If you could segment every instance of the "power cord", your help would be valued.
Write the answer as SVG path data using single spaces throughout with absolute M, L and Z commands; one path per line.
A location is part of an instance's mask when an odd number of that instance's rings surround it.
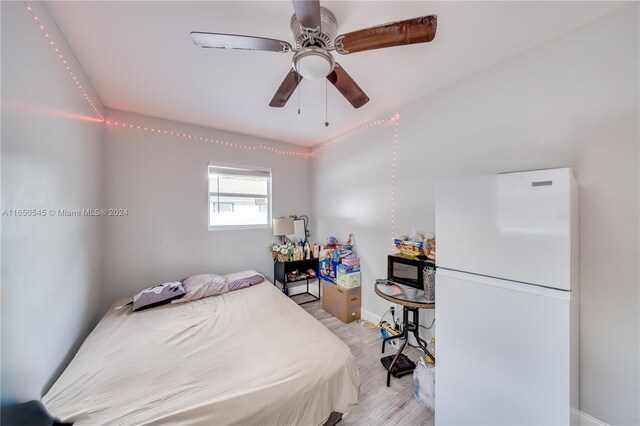
M 368 329 L 375 330 L 379 329 L 381 326 L 383 322 L 386 315 L 391 312 L 391 308 L 390 308 L 381 316 L 380 320 L 376 325 L 374 322 L 367 320 L 361 320 L 362 326 Z
M 373 322 L 368 320 L 361 320 L 362 325 L 365 329 L 376 330 L 380 329 L 386 315 L 391 312 L 392 308 L 390 308 L 382 315 L 380 320 L 377 325 Z M 428 330 L 432 328 L 435 322 L 435 317 L 431 323 L 428 327 L 420 324 L 419 323 L 419 327 L 424 328 L 422 329 Z M 423 349 L 408 342 L 406 343 L 412 347 L 421 350 Z M 393 320 L 395 321 L 395 317 Z
M 432 328 L 435 322 L 435 317 L 430 325 L 431 326 L 426 327 L 420 324 L 419 323 L 419 327 L 421 327 L 425 329 L 427 329 L 427 330 Z
M 366 329 L 376 330 L 380 327 L 379 326 L 372 322 L 367 320 L 361 320 L 363 327 L 368 328 Z

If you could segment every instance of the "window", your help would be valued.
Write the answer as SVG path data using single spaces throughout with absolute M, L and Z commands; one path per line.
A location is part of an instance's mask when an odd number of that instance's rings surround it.
M 267 169 L 252 168 L 240 166 L 234 166 L 210 163 L 208 167 L 209 205 L 208 209 L 209 224 L 209 230 L 250 228 L 261 227 L 271 227 L 271 171 Z
M 217 202 L 213 202 L 213 212 L 234 212 L 234 203 Z

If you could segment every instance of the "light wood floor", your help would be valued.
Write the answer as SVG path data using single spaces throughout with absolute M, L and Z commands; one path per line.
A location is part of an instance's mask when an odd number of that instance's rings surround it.
M 408 375 L 401 378 L 391 378 L 391 388 L 386 388 L 386 371 L 380 362 L 381 354 L 381 341 L 376 331 L 364 328 L 359 321 L 346 324 L 335 318 L 323 310 L 320 302 L 313 302 L 301 306 L 308 312 L 316 318 L 349 346 L 356 360 L 362 380 L 359 404 L 337 425 L 434 425 L 434 413 L 416 400 L 413 394 L 413 382 L 412 375 Z M 423 352 L 411 347 L 406 347 L 404 353 L 416 363 Z M 388 346 L 384 355 L 396 353 L 394 349 Z

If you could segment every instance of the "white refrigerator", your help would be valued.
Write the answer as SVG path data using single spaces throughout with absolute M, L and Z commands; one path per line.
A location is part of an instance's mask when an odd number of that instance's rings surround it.
M 508 173 L 455 180 L 439 183 L 436 189 L 437 270 L 436 275 L 436 378 L 435 423 L 440 425 L 562 425 L 571 423 L 571 408 L 578 408 L 578 188 L 570 168 Z

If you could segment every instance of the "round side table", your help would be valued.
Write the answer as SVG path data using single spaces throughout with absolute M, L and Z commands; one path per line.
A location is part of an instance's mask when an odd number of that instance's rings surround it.
M 388 301 L 403 306 L 403 325 L 402 332 L 398 335 L 385 338 L 382 343 L 382 353 L 384 353 L 386 342 L 396 339 L 401 339 L 403 342 L 393 360 L 389 366 L 387 374 L 387 386 L 390 386 L 391 371 L 407 344 L 409 333 L 412 333 L 422 350 L 435 362 L 435 357 L 427 349 L 427 342 L 419 336 L 419 309 L 435 309 L 435 303 L 430 302 L 425 299 L 423 290 L 415 288 L 388 280 L 377 280 L 374 288 L 377 295 Z M 412 321 L 409 321 L 409 313 L 412 313 Z

